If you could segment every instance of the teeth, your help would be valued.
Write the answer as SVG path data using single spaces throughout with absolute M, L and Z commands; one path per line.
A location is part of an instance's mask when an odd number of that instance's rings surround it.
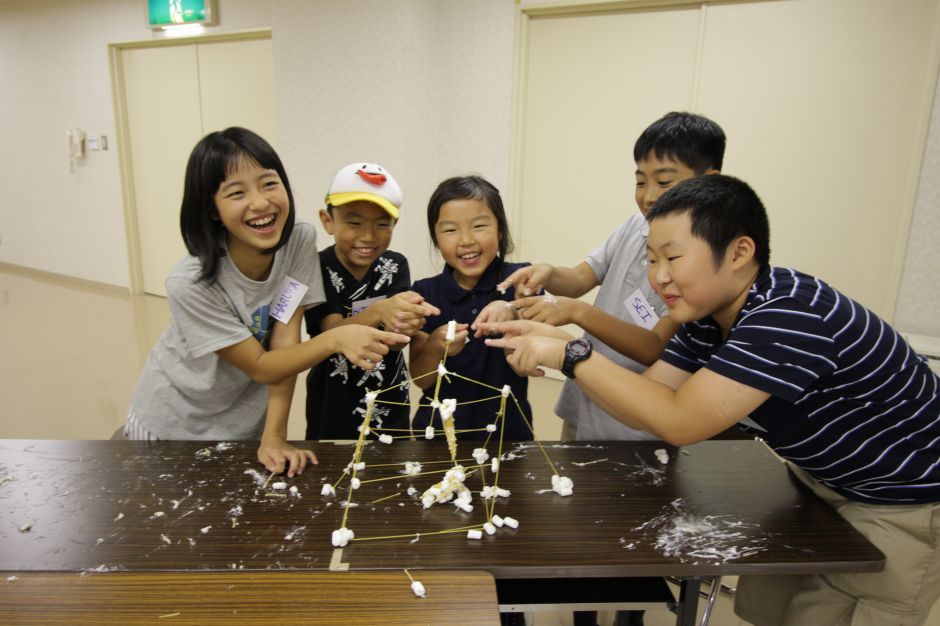
M 258 218 L 254 220 L 249 220 L 248 223 L 251 226 L 256 227 L 260 227 L 268 225 L 275 220 L 275 216 L 270 215 L 262 218 Z

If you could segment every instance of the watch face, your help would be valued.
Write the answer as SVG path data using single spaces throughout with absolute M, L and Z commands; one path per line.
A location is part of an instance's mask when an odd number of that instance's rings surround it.
M 588 342 L 582 339 L 577 339 L 569 342 L 568 347 L 569 352 L 574 358 L 588 353 L 590 349 Z

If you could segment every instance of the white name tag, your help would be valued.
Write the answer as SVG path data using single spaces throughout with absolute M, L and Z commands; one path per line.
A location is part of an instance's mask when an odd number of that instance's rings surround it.
M 374 297 L 353 302 L 352 307 L 352 315 L 355 315 L 359 313 L 376 302 L 386 299 L 386 296 L 378 296 Z
M 641 291 L 637 289 L 624 301 L 624 305 L 628 311 L 633 320 L 637 325 L 647 329 L 652 329 L 656 324 L 660 318 Z
M 281 285 L 276 296 L 271 305 L 270 316 L 284 324 L 288 323 L 299 305 L 301 300 L 308 289 L 308 287 L 295 279 L 287 276 Z

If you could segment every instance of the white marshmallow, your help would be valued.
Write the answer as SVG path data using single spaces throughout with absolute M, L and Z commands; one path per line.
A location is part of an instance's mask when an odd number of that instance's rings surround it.
M 325 496 L 330 495 L 335 495 L 335 490 L 331 484 L 325 483 L 321 489 L 321 495 Z
M 508 516 L 502 519 L 505 525 L 513 529 L 518 528 L 519 522 L 515 519 Z
M 493 473 L 497 473 L 499 471 L 499 467 L 500 463 L 498 458 L 494 457 L 491 461 L 491 470 Z
M 365 469 L 367 463 L 363 462 L 358 462 L 353 465 L 353 469 L 357 471 L 361 471 Z
M 495 534 L 496 530 L 495 526 L 492 523 L 488 522 L 483 525 L 483 527 L 484 531 L 489 535 L 491 535 Z
M 454 505 L 465 512 L 472 512 L 474 508 L 472 504 L 470 504 L 466 501 L 458 498 L 454 500 Z
M 287 483 L 285 482 L 276 482 L 271 485 L 271 489 L 278 490 L 282 490 L 287 488 Z
M 482 465 L 484 463 L 490 458 L 488 452 L 485 448 L 475 448 L 472 454 L 477 463 Z
M 508 398 L 511 393 L 511 389 L 510 385 L 506 384 L 507 385 L 504 385 L 501 391 L 502 395 L 504 398 Z
M 387 444 L 392 444 L 393 440 L 392 436 L 388 434 L 381 434 L 378 438 L 380 442 Z
M 332 545 L 335 547 L 345 547 L 350 540 L 354 538 L 354 531 L 345 527 L 332 531 Z
M 491 423 L 486 426 L 486 431 L 489 432 L 494 432 L 497 430 L 497 426 L 495 423 Z
M 357 489 L 360 487 L 361 483 L 360 479 L 356 478 L 352 478 L 351 481 L 351 488 L 353 489 Z
M 425 437 L 428 441 L 429 440 L 433 439 L 435 435 L 435 430 L 433 426 L 428 426 L 425 430 Z
M 371 430 L 368 426 L 365 426 L 365 433 L 366 435 L 370 434 Z M 363 429 L 364 425 L 361 425 L 357 427 L 358 432 L 363 432 Z
M 409 486 L 406 492 L 408 496 L 412 496 L 416 494 L 417 493 L 417 489 L 413 486 Z
M 435 498 L 429 495 L 425 495 L 422 499 L 423 508 L 427 509 L 431 507 L 435 502 Z
M 456 320 L 452 320 L 448 322 L 445 340 L 448 341 L 452 341 L 455 339 L 456 329 Z
M 420 462 L 407 461 L 405 464 L 405 468 L 404 473 L 407 475 L 414 475 L 419 474 L 422 470 L 422 466 Z
M 508 497 L 511 495 L 511 491 L 506 489 L 496 487 L 495 492 L 495 496 L 498 497 Z
M 482 538 L 482 530 L 472 529 L 467 531 L 467 537 L 470 539 L 476 539 L 478 540 Z
M 296 486 L 291 486 L 289 490 L 289 492 L 293 495 L 298 495 L 299 491 L 298 487 Z
M 425 597 L 426 593 L 426 589 L 420 581 L 413 581 L 411 584 L 411 588 L 417 597 Z
M 501 516 L 494 514 L 491 519 L 491 522 L 497 527 L 502 527 L 504 524 L 504 520 Z
M 555 492 L 562 496 L 568 496 L 573 494 L 573 481 L 569 478 L 555 474 L 552 477 L 552 487 Z
M 448 370 L 446 368 L 443 363 L 438 363 L 437 372 L 440 377 L 444 377 L 449 374 Z

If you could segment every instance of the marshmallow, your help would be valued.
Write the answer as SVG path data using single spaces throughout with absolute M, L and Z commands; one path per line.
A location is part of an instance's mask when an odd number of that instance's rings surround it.
M 413 581 L 411 584 L 411 588 L 417 597 L 425 597 L 426 593 L 426 589 L 420 581 Z
M 504 524 L 509 527 L 515 529 L 519 527 L 519 522 L 515 519 L 508 516 L 503 519 Z
M 298 495 L 299 491 L 298 487 L 296 486 L 291 486 L 289 490 L 289 492 L 293 495 Z
M 501 391 L 502 395 L 504 398 L 508 398 L 511 393 L 511 389 L 510 385 L 506 384 L 507 385 L 504 385 Z
M 454 505 L 463 511 L 468 513 L 473 511 L 474 507 L 466 501 L 459 499 L 454 500 Z
M 486 431 L 489 432 L 494 432 L 497 430 L 497 426 L 495 423 L 491 423 L 486 426 Z
M 366 435 L 370 434 L 371 430 L 368 426 L 360 425 L 357 429 L 358 432 L 363 432 L 363 427 Z
M 573 492 L 573 482 L 569 478 L 556 474 L 552 476 L 552 490 L 562 496 L 570 496 Z
M 504 520 L 501 516 L 494 514 L 491 519 L 492 524 L 497 527 L 502 527 L 504 524 Z
M 332 532 L 332 545 L 335 547 L 345 547 L 350 540 L 354 538 L 354 532 L 346 527 L 342 527 Z
M 353 465 L 353 469 L 357 471 L 361 471 L 365 469 L 367 463 L 363 462 L 358 462 Z
M 449 342 L 455 340 L 456 328 L 456 320 L 452 320 L 448 322 L 445 340 Z
M 422 466 L 420 462 L 406 461 L 404 473 L 407 475 L 415 475 L 419 474 L 422 470 Z
M 381 442 L 386 444 L 390 444 L 394 441 L 393 440 L 392 436 L 388 434 L 381 434 L 378 439 Z
M 472 454 L 477 463 L 482 465 L 484 463 L 489 459 L 488 451 L 484 448 L 475 448 Z
M 367 392 L 365 395 L 365 399 L 367 406 L 373 404 L 374 404 L 375 401 L 377 397 L 377 392 Z
M 511 491 L 506 489 L 500 488 L 496 487 L 498 488 L 495 488 L 495 496 L 498 497 L 508 497 L 511 495 Z
M 431 507 L 435 502 L 435 498 L 429 495 L 425 495 L 422 499 L 423 508 L 427 509 Z
M 408 496 L 412 496 L 416 494 L 417 493 L 417 489 L 413 486 L 409 486 L 406 492 Z
M 491 470 L 493 473 L 497 473 L 499 471 L 499 467 L 500 463 L 498 458 L 494 457 L 491 461 Z
M 483 525 L 483 527 L 484 531 L 489 535 L 491 535 L 495 534 L 496 530 L 495 526 L 492 523 L 488 522 Z
M 435 430 L 433 426 L 428 426 L 425 430 L 425 437 L 428 441 L 429 440 L 433 439 L 435 435 Z
M 357 489 L 360 487 L 361 483 L 360 479 L 356 478 L 352 478 L 350 483 L 352 489 Z
M 482 530 L 472 529 L 467 531 L 467 537 L 470 539 L 476 539 L 478 540 L 482 538 Z
M 443 363 L 438 363 L 437 372 L 440 377 L 444 377 L 448 375 L 449 373 Z
M 287 488 L 287 483 L 285 482 L 276 482 L 271 485 L 271 489 L 278 490 L 282 490 Z
M 331 484 L 325 483 L 322 487 L 321 491 L 321 495 L 325 496 L 330 495 L 335 495 L 335 490 Z

